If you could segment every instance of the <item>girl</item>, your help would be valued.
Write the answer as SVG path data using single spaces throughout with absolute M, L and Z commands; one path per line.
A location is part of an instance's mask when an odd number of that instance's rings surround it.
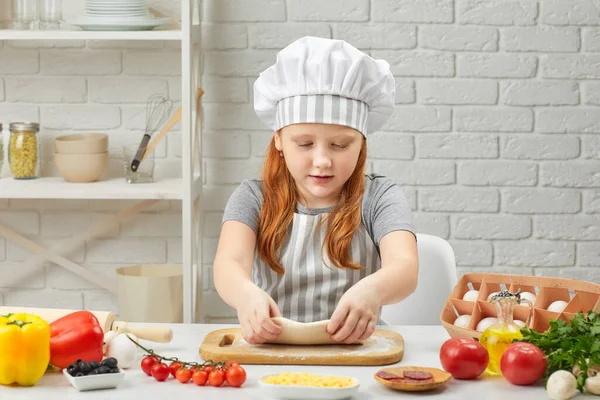
M 234 192 L 226 205 L 220 239 L 214 262 L 214 282 L 219 295 L 237 311 L 244 339 L 254 345 L 276 338 L 282 329 L 270 319 L 279 315 L 300 322 L 328 320 L 327 331 L 335 342 L 348 343 L 366 339 L 374 332 L 381 306 L 403 300 L 416 289 L 418 269 L 416 239 L 409 206 L 400 188 L 392 180 L 375 174 L 365 175 L 367 151 L 366 135 L 380 128 L 392 112 L 395 101 L 395 83 L 387 62 L 373 59 L 343 41 L 306 37 L 291 44 L 279 53 L 275 64 L 262 73 L 254 85 L 256 113 L 275 132 L 268 148 L 261 180 L 245 180 Z

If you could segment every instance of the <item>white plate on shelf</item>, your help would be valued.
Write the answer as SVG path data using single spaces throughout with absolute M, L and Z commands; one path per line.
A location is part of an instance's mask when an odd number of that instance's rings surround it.
M 63 374 L 73 387 L 80 391 L 96 390 L 103 389 L 110 389 L 115 388 L 125 379 L 125 371 L 119 367 L 120 373 L 112 373 L 74 377 L 69 374 L 66 368 L 63 370 Z
M 84 17 L 95 20 L 99 22 L 114 22 L 118 24 L 127 23 L 137 21 L 145 21 L 143 22 L 152 21 L 156 19 L 152 13 L 148 13 L 143 15 L 138 16 L 122 15 L 96 15 L 86 14 L 82 17 Z
M 68 21 L 69 24 L 79 27 L 84 30 L 95 31 L 130 31 L 149 30 L 162 25 L 168 24 L 170 18 L 151 18 L 144 20 L 133 20 L 125 18 L 111 19 L 102 18 L 102 19 L 90 17 L 82 16 Z
M 271 384 L 265 383 L 263 380 L 269 376 L 278 374 L 269 374 L 260 378 L 259 385 L 269 397 L 293 400 L 330 400 L 347 399 L 356 394 L 359 388 L 359 381 L 353 377 L 353 386 L 342 388 L 336 388 L 320 387 L 293 385 Z

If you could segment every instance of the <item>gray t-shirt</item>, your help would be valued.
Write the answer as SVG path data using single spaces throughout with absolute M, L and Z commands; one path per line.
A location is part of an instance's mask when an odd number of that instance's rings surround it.
M 350 248 L 352 260 L 362 267 L 358 270 L 331 267 L 331 263 L 326 253 L 322 251 L 326 227 L 319 227 L 319 222 L 322 216 L 332 211 L 333 207 L 321 208 L 307 208 L 297 203 L 292 223 L 288 228 L 288 235 L 279 252 L 279 256 L 285 272 L 281 274 L 276 273 L 259 256 L 255 250 L 252 272 L 252 281 L 273 299 L 284 317 L 298 322 L 313 322 L 329 319 L 344 293 L 359 281 L 377 271 L 381 266 L 379 246 L 382 237 L 391 231 L 404 230 L 414 232 L 409 205 L 400 187 L 388 178 L 376 175 L 367 175 L 365 179 L 365 191 L 362 203 L 362 222 L 353 237 Z M 257 232 L 262 199 L 261 180 L 246 180 L 233 193 L 226 207 L 223 221 L 234 220 L 244 223 Z
M 375 174 L 365 175 L 365 190 L 362 203 L 362 223 L 379 251 L 380 240 L 389 232 L 400 230 L 406 230 L 415 233 L 410 206 L 401 188 L 394 181 L 387 177 Z M 235 220 L 247 224 L 257 235 L 260 211 L 263 200 L 261 180 L 244 180 L 231 196 L 226 206 L 222 221 Z M 323 208 L 307 208 L 298 203 L 296 209 L 296 213 L 314 215 L 330 212 L 334 206 Z

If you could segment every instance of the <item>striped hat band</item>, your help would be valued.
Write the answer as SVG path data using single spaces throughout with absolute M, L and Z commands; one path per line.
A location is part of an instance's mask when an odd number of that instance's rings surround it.
M 277 106 L 276 125 L 276 131 L 286 126 L 299 123 L 321 123 L 342 125 L 354 128 L 366 136 L 368 120 L 368 108 L 367 104 L 361 101 L 340 96 L 325 94 L 320 94 L 316 95 L 301 95 L 285 98 L 278 102 Z

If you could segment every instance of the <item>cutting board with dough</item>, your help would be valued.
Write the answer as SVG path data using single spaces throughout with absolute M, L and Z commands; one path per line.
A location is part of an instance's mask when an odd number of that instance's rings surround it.
M 401 335 L 393 331 L 381 330 L 376 330 L 374 334 L 362 344 L 345 345 L 341 344 L 321 345 L 300 345 L 272 344 L 252 345 L 242 339 L 241 328 L 230 328 L 213 331 L 209 333 L 201 345 L 199 351 L 202 359 L 217 362 L 224 362 L 228 360 L 234 360 L 242 364 L 274 364 L 297 365 L 348 365 L 363 366 L 386 365 L 396 363 L 402 359 L 404 352 L 404 341 Z

